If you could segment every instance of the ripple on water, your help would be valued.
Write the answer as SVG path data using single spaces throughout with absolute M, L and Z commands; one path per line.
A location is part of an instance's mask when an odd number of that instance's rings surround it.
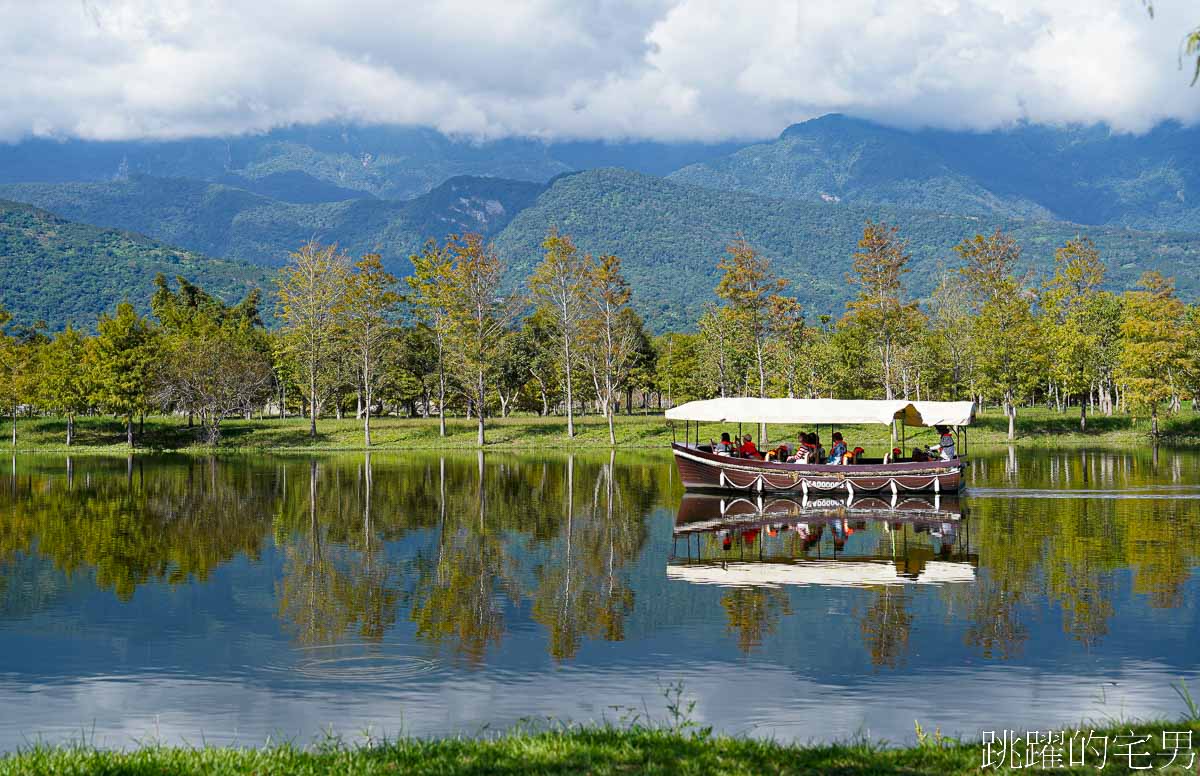
M 299 659 L 292 664 L 268 663 L 261 665 L 259 670 L 314 680 L 341 682 L 359 682 L 400 681 L 431 673 L 439 667 L 436 660 L 400 652 L 404 645 L 346 643 L 298 648 Z

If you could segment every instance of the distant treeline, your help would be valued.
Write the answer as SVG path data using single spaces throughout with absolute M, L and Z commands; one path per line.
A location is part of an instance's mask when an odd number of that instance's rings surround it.
M 517 293 L 505 292 L 502 262 L 483 236 L 468 234 L 430 242 L 411 258 L 414 273 L 402 282 L 385 270 L 378 254 L 353 260 L 335 246 L 307 243 L 293 253 L 277 277 L 276 331 L 263 327 L 260 291 L 232 305 L 183 278 L 157 277 L 147 317 L 125 302 L 99 318 L 93 337 L 70 327 L 50 337 L 42 326 L 18 327 L 0 310 L 0 401 L 12 413 L 66 416 L 68 445 L 77 414 L 103 412 L 125 418 L 129 445 L 135 444 L 135 417 L 157 411 L 185 414 L 209 443 L 218 441 L 222 420 L 232 416 L 306 414 L 315 436 L 318 417 L 353 413 L 364 421 L 364 444 L 370 447 L 370 418 L 388 414 L 431 417 L 457 413 L 476 418 L 480 445 L 485 442 L 485 418 L 517 411 L 564 414 L 572 436 L 575 413 L 592 410 L 612 420 L 614 413 L 721 395 L 868 398 L 965 399 L 1002 406 L 1013 424 L 1019 406 L 1037 402 L 1079 409 L 1081 427 L 1089 412 L 1131 412 L 1151 419 L 1154 434 L 1161 406 L 1173 412 L 1200 387 L 1200 307 L 1178 300 L 1172 280 L 1148 271 L 1135 289 L 1119 295 L 1101 289 L 1106 265 L 1089 239 L 1070 239 L 1056 251 L 1053 275 L 1041 279 L 1019 272 L 1021 247 L 1005 232 L 974 236 L 955 247 L 962 264 L 944 271 L 925 307 L 906 297 L 904 279 L 911 258 L 897 228 L 867 221 L 846 281 L 854 294 L 843 315 L 811 320 L 766 257 L 744 239 L 733 240 L 717 263 L 720 279 L 712 299 L 695 301 L 703 307 L 698 332 L 649 336 L 632 307 L 620 257 L 582 255 L 569 235 L 551 229 L 542 242 L 542 259 Z

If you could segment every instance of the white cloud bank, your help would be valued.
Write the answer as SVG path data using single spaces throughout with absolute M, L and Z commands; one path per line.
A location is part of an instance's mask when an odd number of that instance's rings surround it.
M 1039 123 L 1108 122 L 1118 130 L 1138 132 L 1170 117 L 1191 123 L 1200 117 L 1200 87 L 1189 88 L 1190 69 L 1179 70 L 1179 47 L 1185 32 L 1200 22 L 1200 6 L 1189 0 L 1158 0 L 1153 21 L 1138 0 L 516 0 L 510 2 L 451 0 L 0 0 L 0 140 L 42 136 L 100 139 L 163 138 L 232 134 L 327 120 L 426 125 L 451 133 L 487 137 L 707 139 L 766 137 L 799 120 L 835 110 L 895 124 L 985 129 L 1025 120 Z

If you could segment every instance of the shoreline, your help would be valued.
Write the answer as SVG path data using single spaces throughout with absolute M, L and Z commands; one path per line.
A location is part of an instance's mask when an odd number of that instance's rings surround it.
M 575 452 L 668 450 L 674 434 L 661 414 L 619 415 L 615 422 L 617 445 L 610 445 L 604 417 L 590 414 L 576 417 L 576 437 L 568 440 L 564 416 L 518 416 L 489 419 L 486 445 L 478 447 L 474 421 L 459 417 L 447 418 L 447 436 L 439 436 L 437 419 L 386 417 L 372 420 L 372 447 L 364 447 L 361 420 L 319 419 L 317 438 L 309 438 L 307 418 L 229 419 L 222 424 L 222 438 L 215 446 L 198 442 L 200 431 L 174 415 L 147 417 L 145 431 L 133 449 L 125 444 L 123 422 L 110 417 L 77 417 L 76 442 L 66 446 L 64 418 L 18 418 L 16 447 L 8 444 L 11 427 L 7 421 L 0 424 L 0 445 L 16 455 L 40 454 L 77 455 L 179 454 L 202 455 L 225 454 L 401 453 L 409 451 L 544 451 Z M 1135 448 L 1152 446 L 1145 419 L 1135 426 L 1129 416 L 1092 417 L 1087 433 L 1078 431 L 1078 412 L 1057 413 L 1038 408 L 1018 417 L 1016 440 L 1007 440 L 1006 419 L 998 412 L 984 412 L 968 431 L 967 456 L 975 449 L 1117 447 Z M 1170 448 L 1200 448 L 1200 414 L 1187 410 L 1163 419 L 1159 445 Z M 886 426 L 846 428 L 848 436 L 869 450 L 894 446 Z M 932 429 L 909 429 L 903 440 L 907 448 L 934 441 Z M 770 426 L 768 431 L 771 441 L 793 440 L 800 426 Z M 726 428 L 714 423 L 703 428 L 701 437 L 716 436 Z M 742 430 L 756 435 L 757 429 L 746 425 Z M 819 429 L 827 439 L 828 428 Z M 675 436 L 683 434 L 677 424 Z
M 162 773 L 185 774 L 316 773 L 369 774 L 398 772 L 447 774 L 466 773 L 715 773 L 722 774 L 866 772 L 954 774 L 1036 769 L 1049 763 L 1049 771 L 1068 773 L 1128 773 L 1154 766 L 1154 772 L 1184 772 L 1200 742 L 1200 718 L 1168 721 L 1122 722 L 1117 719 L 1036 733 L 1063 735 L 1049 747 L 1058 747 L 1057 766 L 1045 746 L 1028 746 L 1026 731 L 1006 731 L 1019 741 L 1002 745 L 1007 766 L 994 765 L 1001 755 L 1000 731 L 994 731 L 995 742 L 987 749 L 982 738 L 965 741 L 916 727 L 914 740 L 900 746 L 865 738 L 831 743 L 803 743 L 714 734 L 691 721 L 674 727 L 593 725 L 565 726 L 535 732 L 515 731 L 484 737 L 400 738 L 354 745 L 337 736 L 306 746 L 269 744 L 263 747 L 139 745 L 129 749 L 104 749 L 81 743 L 52 745 L 35 743 L 21 750 L 0 754 L 0 775 L 32 773 Z M 1106 763 L 1098 770 L 1099 747 L 1097 743 L 1082 766 L 1068 767 L 1068 744 L 1079 744 L 1089 735 L 1106 741 Z M 1169 732 L 1178 743 L 1186 736 L 1188 746 L 1163 750 L 1162 739 Z M 1133 742 L 1129 762 L 1123 762 L 1118 743 Z

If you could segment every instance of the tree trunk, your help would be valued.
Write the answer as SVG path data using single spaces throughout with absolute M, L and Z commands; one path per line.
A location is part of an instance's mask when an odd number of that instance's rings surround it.
M 1151 434 L 1154 439 L 1157 439 L 1159 435 L 1158 414 L 1157 409 L 1157 404 L 1152 408 L 1151 421 Z
M 1015 427 L 1016 407 L 1015 403 L 1010 400 L 1007 404 L 1008 422 L 1008 440 L 1015 440 Z
M 446 383 L 444 369 L 444 354 L 440 345 L 439 347 L 439 393 L 438 398 L 439 432 L 439 436 L 446 437 L 445 402 Z
M 1081 432 L 1086 431 L 1087 419 L 1087 404 L 1081 401 L 1080 406 L 1080 428 Z
M 12 408 L 11 423 L 11 428 L 12 446 L 15 448 L 17 444 L 17 431 L 16 426 L 17 408 L 15 403 Z
M 477 443 L 481 449 L 485 444 L 485 413 L 486 391 L 486 383 L 483 370 L 481 368 L 478 373 L 477 382 L 478 389 L 479 405 L 476 409 L 477 421 Z
M 613 408 L 609 407 L 608 411 L 606 412 L 608 427 L 610 442 L 610 446 L 615 447 L 616 444 L 614 422 L 614 415 Z
M 565 378 L 568 437 L 572 439 L 575 435 L 574 424 L 573 391 L 569 338 L 564 337 L 564 358 Z
M 74 413 L 67 413 L 66 444 L 68 447 L 72 445 L 74 438 Z
M 126 433 L 127 431 L 127 443 L 130 448 L 134 447 L 133 419 L 131 413 L 127 418 Z M 15 443 L 15 429 L 14 431 L 14 445 Z
M 315 439 L 317 431 L 316 428 L 317 396 L 316 381 L 315 373 L 310 375 L 310 428 L 309 437 Z
M 370 424 L 372 399 L 369 385 L 366 389 L 365 401 L 362 405 L 364 429 L 364 443 L 366 448 L 371 448 L 371 433 Z

